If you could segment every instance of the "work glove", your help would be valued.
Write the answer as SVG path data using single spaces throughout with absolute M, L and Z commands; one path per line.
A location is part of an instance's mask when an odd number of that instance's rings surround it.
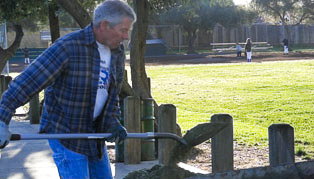
M 4 148 L 9 142 L 11 134 L 9 131 L 8 127 L 9 126 L 4 123 L 5 122 L 0 121 L 0 149 Z
M 108 130 L 108 132 L 112 134 L 111 136 L 106 139 L 106 141 L 110 142 L 114 142 L 114 141 L 118 143 L 119 144 L 124 140 L 126 139 L 127 135 L 127 131 L 123 126 L 119 125 L 118 125 L 114 127 L 113 127 Z

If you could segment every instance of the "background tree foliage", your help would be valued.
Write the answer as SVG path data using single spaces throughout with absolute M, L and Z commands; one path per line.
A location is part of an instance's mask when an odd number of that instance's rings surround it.
M 37 24 L 47 22 L 47 2 L 40 0 L 30 0 L 26 1 L 22 0 L 0 0 L 0 16 L 1 22 L 6 22 L 8 27 L 9 28 L 15 31 L 16 35 L 15 34 L 15 39 L 13 43 L 10 47 L 6 49 L 0 48 L 0 71 L 4 68 L 8 60 L 13 56 L 15 52 L 19 47 L 24 34 L 23 33 L 23 28 L 28 28 L 32 30 L 37 29 Z
M 27 29 L 33 31 L 38 30 L 38 24 L 42 27 L 47 26 L 49 21 L 49 24 L 51 33 L 52 41 L 56 40 L 60 36 L 59 27 L 59 17 L 62 17 L 62 22 L 65 19 L 69 20 L 61 25 L 70 24 L 76 24 L 69 18 L 69 14 L 58 5 L 55 0 L 0 0 L 0 23 L 6 22 L 9 29 L 14 30 L 16 34 L 14 42 L 6 49 L 0 48 L 0 70 L 2 70 L 6 64 L 7 61 L 13 56 L 15 52 L 19 47 L 24 34 L 23 33 L 23 29 Z M 95 6 L 101 1 L 91 0 L 80 0 L 84 8 L 86 13 L 91 13 Z M 72 2 L 69 0 L 67 1 L 61 1 L 64 2 Z
M 194 43 L 197 37 L 197 32 L 200 30 L 208 31 L 212 31 L 215 25 L 218 23 L 226 27 L 231 27 L 246 23 L 252 22 L 257 16 L 254 12 L 235 6 L 232 0 L 196 0 L 189 3 L 183 3 L 174 7 L 169 10 L 162 13 L 160 17 L 161 19 L 161 23 L 170 24 L 177 24 L 181 25 L 187 35 L 188 41 L 188 54 L 195 53 Z
M 286 25 L 295 25 L 308 22 L 313 22 L 314 9 L 314 4 L 313 0 L 252 0 L 252 4 L 256 9 L 258 13 L 264 16 L 270 16 L 269 21 L 271 21 L 275 23 L 281 23 L 284 29 L 285 29 L 284 32 L 283 36 L 289 36 L 289 33 L 288 28 L 285 28 Z

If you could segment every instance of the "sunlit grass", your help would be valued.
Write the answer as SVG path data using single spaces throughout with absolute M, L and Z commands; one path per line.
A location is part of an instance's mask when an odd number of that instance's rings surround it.
M 211 115 L 218 113 L 227 113 L 233 116 L 234 120 L 234 137 L 238 142 L 253 145 L 268 145 L 267 128 L 274 123 L 289 123 L 295 128 L 295 139 L 298 147 L 302 147 L 306 152 L 311 153 L 314 145 L 314 135 L 313 131 L 314 123 L 314 61 L 291 61 L 285 62 L 248 63 L 209 65 L 188 65 L 166 66 L 151 66 L 146 68 L 148 75 L 151 79 L 152 94 L 158 104 L 171 103 L 177 107 L 178 122 L 184 132 L 198 123 L 210 120 Z

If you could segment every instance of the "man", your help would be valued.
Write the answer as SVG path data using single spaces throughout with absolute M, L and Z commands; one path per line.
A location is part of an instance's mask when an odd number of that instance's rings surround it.
M 4 93 L 0 103 L 0 147 L 5 147 L 9 140 L 10 135 L 8 128 L 11 117 L 16 108 L 27 102 L 32 96 L 45 88 L 45 98 L 39 133 L 99 133 L 108 132 L 113 134 L 108 140 L 122 140 L 126 138 L 127 132 L 119 122 L 120 113 L 119 100 L 119 93 L 123 79 L 125 54 L 122 41 L 129 38 L 128 33 L 136 19 L 135 13 L 126 3 L 116 0 L 108 0 L 101 4 L 95 9 L 93 23 L 84 29 L 69 34 L 59 39 L 19 75 L 11 82 L 8 90 Z M 49 144 L 53 152 L 53 157 L 58 169 L 61 178 L 112 178 L 111 170 L 104 140 L 89 140 L 77 139 L 75 140 L 49 140 Z

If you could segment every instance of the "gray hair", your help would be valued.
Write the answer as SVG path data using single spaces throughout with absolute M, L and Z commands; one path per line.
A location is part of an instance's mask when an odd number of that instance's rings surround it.
M 119 0 L 108 0 L 97 6 L 94 12 L 93 25 L 96 28 L 98 28 L 101 22 L 105 20 L 109 21 L 109 27 L 113 27 L 121 23 L 124 17 L 125 18 L 126 17 L 130 19 L 134 22 L 136 21 L 136 15 L 133 9 L 126 3 Z

